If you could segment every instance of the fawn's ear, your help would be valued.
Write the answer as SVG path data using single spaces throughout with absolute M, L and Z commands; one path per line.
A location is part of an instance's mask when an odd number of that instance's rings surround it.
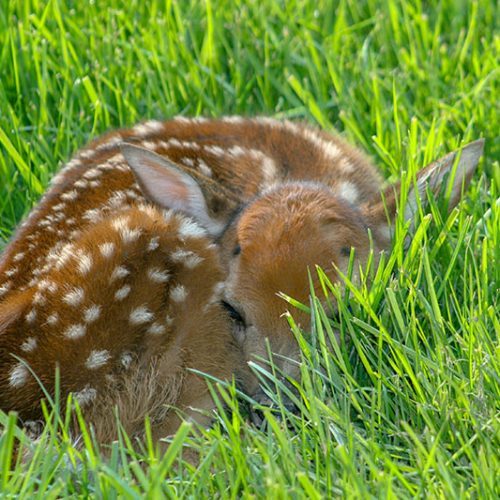
M 450 211 L 461 199 L 462 189 L 467 187 L 475 170 L 484 148 L 484 139 L 480 139 L 464 146 L 459 150 L 448 154 L 442 158 L 433 162 L 417 173 L 415 182 L 410 188 L 404 208 L 404 221 L 414 220 L 418 210 L 418 199 L 425 208 L 427 199 L 425 190 L 429 189 L 434 195 L 438 195 L 442 188 L 450 194 L 448 207 Z M 386 189 L 382 202 L 378 201 L 366 207 L 370 220 L 380 223 L 386 219 L 386 213 L 393 219 L 396 214 L 397 204 L 400 198 L 400 182 Z
M 222 228 L 221 223 L 210 216 L 205 199 L 198 182 L 167 158 L 140 147 L 125 143 L 120 146 L 122 154 L 132 170 L 143 193 L 149 200 L 162 207 L 180 211 L 192 217 L 208 230 L 212 236 L 217 236 Z

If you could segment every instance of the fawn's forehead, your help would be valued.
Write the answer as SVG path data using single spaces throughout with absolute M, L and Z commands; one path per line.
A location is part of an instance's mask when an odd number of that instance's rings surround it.
M 301 241 L 315 238 L 338 239 L 344 240 L 350 235 L 357 238 L 361 234 L 366 232 L 366 225 L 360 210 L 343 197 L 336 194 L 324 186 L 306 183 L 291 183 L 269 190 L 251 203 L 239 213 L 235 225 L 238 242 L 243 247 L 269 244 L 281 246 L 292 245 L 296 250 L 300 245 Z

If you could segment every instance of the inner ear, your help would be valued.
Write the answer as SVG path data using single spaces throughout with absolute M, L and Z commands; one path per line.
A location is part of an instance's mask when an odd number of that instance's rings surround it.
M 180 211 L 192 217 L 208 230 L 212 236 L 218 235 L 224 225 L 212 217 L 209 213 L 204 195 L 197 181 L 171 160 L 146 149 L 130 144 L 125 143 L 120 146 L 122 154 L 129 165 L 145 197 L 160 207 Z

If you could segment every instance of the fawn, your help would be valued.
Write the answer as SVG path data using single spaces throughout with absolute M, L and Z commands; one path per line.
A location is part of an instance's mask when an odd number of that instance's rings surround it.
M 267 357 L 266 338 L 283 372 L 295 376 L 298 348 L 283 317 L 287 304 L 277 296 L 280 291 L 302 302 L 309 298 L 308 266 L 321 265 L 335 282 L 338 268 L 345 273 L 354 246 L 356 266 L 365 264 L 372 244 L 375 255 L 391 246 L 390 223 L 398 210 L 399 184 L 381 191 L 381 178 L 367 158 L 340 138 L 308 126 L 266 118 L 226 117 L 218 120 L 178 118 L 165 122 L 151 121 L 103 135 L 84 149 L 54 178 L 52 186 L 6 248 L 0 263 L 0 409 L 18 411 L 22 419 L 37 418 L 42 394 L 33 373 L 51 390 L 56 364 L 60 369 L 63 394 L 72 391 L 107 439 L 116 431 L 109 417 L 109 404 L 117 404 L 134 433 L 145 413 L 152 415 L 157 437 L 174 431 L 179 421 L 164 405 L 175 405 L 199 418 L 192 408 L 210 409 L 214 406 L 203 381 L 185 368 L 193 368 L 227 380 L 234 374 L 251 394 L 259 390 L 255 379 L 247 374 L 246 361 Z M 480 139 L 421 170 L 403 208 L 405 220 L 412 220 L 427 186 L 436 193 L 448 175 L 452 178 L 450 208 L 459 201 L 462 187 L 468 184 L 484 148 Z M 294 317 L 307 330 L 307 315 L 295 310 Z

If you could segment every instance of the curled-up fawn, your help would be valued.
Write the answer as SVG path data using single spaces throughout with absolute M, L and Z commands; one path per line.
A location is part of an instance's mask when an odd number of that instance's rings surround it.
M 297 358 L 298 348 L 282 314 L 287 308 L 278 291 L 305 302 L 309 292 L 307 266 L 321 265 L 335 282 L 337 268 L 346 271 L 352 246 L 355 250 L 356 265 L 365 263 L 372 243 L 375 255 L 391 246 L 390 223 L 398 210 L 399 184 L 381 192 L 381 178 L 368 160 L 359 152 L 336 137 L 307 126 L 265 118 L 249 119 L 229 117 L 217 120 L 179 118 L 164 122 L 152 121 L 104 135 L 82 150 L 54 179 L 51 187 L 9 244 L 0 261 L 0 409 L 18 411 L 22 419 L 35 419 L 40 415 L 39 402 L 43 395 L 35 375 L 49 391 L 53 390 L 55 366 L 60 368 L 62 395 L 73 392 L 103 440 L 111 439 L 116 431 L 109 408 L 116 404 L 127 431 L 140 434 L 143 416 L 150 415 L 156 438 L 174 432 L 179 418 L 169 409 L 172 404 L 200 419 L 195 409 L 210 409 L 214 406 L 204 381 L 188 367 L 227 380 L 234 375 L 251 394 L 257 392 L 257 384 L 247 373 L 247 360 L 266 356 L 266 338 L 283 371 L 293 375 L 294 365 L 283 360 Z M 438 190 L 452 171 L 450 207 L 458 203 L 462 189 L 470 180 L 482 152 L 483 141 L 476 141 L 421 170 L 403 208 L 405 219 L 412 219 L 418 209 L 417 194 Z M 294 310 L 297 321 L 308 328 L 308 315 Z

